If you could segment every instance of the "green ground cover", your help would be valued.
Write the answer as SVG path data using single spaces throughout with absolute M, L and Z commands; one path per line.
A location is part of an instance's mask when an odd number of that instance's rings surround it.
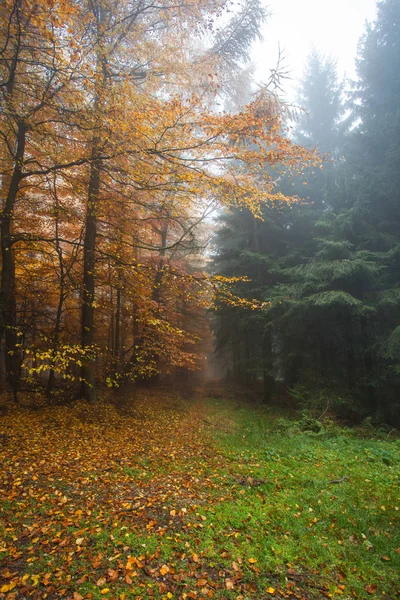
M 103 402 L 94 409 L 84 404 L 38 410 L 12 409 L 0 422 L 2 472 L 0 478 L 1 516 L 0 563 L 0 598 L 134 599 L 247 599 L 397 598 L 400 587 L 399 466 L 400 442 L 395 432 L 353 431 L 326 421 L 321 425 L 264 408 L 227 398 L 215 400 L 203 392 L 187 399 L 171 393 L 143 394 L 132 405 L 121 408 Z

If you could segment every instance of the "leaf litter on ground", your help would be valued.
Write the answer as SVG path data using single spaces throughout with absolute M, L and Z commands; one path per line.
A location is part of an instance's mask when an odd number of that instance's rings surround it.
M 2 470 L 0 477 L 1 513 L 0 570 L 0 598 L 128 599 L 133 598 L 219 599 L 274 598 L 304 599 L 333 598 L 395 598 L 399 589 L 400 547 L 398 520 L 398 440 L 365 440 L 340 431 L 326 439 L 312 439 L 300 433 L 288 436 L 279 429 L 277 419 L 268 411 L 246 404 L 234 408 L 228 397 L 213 401 L 197 393 L 189 400 L 171 392 L 141 392 L 124 411 L 106 401 L 93 407 L 83 403 L 32 410 L 14 407 L 2 418 L 0 428 Z

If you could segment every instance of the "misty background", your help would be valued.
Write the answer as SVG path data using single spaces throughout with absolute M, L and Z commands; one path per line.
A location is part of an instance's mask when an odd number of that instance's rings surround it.
M 266 80 L 270 69 L 275 68 L 278 58 L 280 48 L 285 58 L 283 65 L 289 72 L 291 79 L 286 82 L 285 91 L 289 100 L 294 101 L 295 92 L 303 73 L 308 55 L 314 46 L 321 54 L 334 57 L 337 61 L 338 72 L 339 76 L 353 78 L 355 74 L 355 61 L 359 40 L 364 31 L 366 21 L 372 22 L 376 15 L 376 0 L 339 0 L 332 2 L 325 0 L 305 0 L 301 2 L 294 0 L 264 0 L 264 4 L 269 12 L 267 23 L 262 26 L 263 41 L 258 41 L 254 45 L 251 57 L 256 67 L 255 74 L 256 80 L 262 82 Z

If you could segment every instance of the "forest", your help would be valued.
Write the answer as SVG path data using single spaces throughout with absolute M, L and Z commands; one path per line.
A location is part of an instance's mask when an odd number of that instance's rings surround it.
M 47 391 L 51 394 L 59 378 L 79 385 L 79 396 L 95 402 L 97 382 L 119 388 L 126 380 L 149 379 L 172 368 L 196 369 L 201 348 L 195 348 L 211 296 L 223 283 L 202 274 L 204 237 L 201 225 L 217 205 L 247 206 L 252 213 L 260 212 L 261 203 L 280 196 L 267 165 L 296 170 L 305 162 L 316 162 L 316 153 L 293 143 L 282 135 L 280 109 L 274 95 L 263 88 L 244 109 L 228 113 L 220 104 L 238 91 L 242 63 L 265 15 L 258 1 L 249 2 L 223 26 L 216 25 L 227 2 L 201 2 L 179 7 L 140 1 L 136 2 L 7 2 L 2 8 L 2 93 L 1 130 L 2 158 L 1 277 L 2 377 L 15 400 L 22 381 L 47 379 Z
M 282 50 L 274 67 L 266 66 L 262 84 L 255 75 L 254 50 L 268 29 L 271 13 L 265 0 L 2 0 L 0 7 L 0 599 L 131 600 L 262 600 L 395 599 L 400 589 L 399 465 L 400 435 L 400 4 L 398 0 L 377 1 L 376 19 L 366 23 L 359 43 L 354 78 L 344 78 L 335 58 L 312 46 L 294 99 L 284 95 L 289 75 Z
M 400 7 L 398 2 L 379 3 L 377 22 L 367 28 L 361 40 L 356 64 L 358 77 L 349 90 L 344 90 L 332 58 L 321 56 L 315 49 L 311 54 L 298 93 L 298 105 L 305 109 L 295 121 L 291 139 L 307 148 L 317 148 L 324 160 L 319 169 L 313 166 L 295 178 L 282 177 L 279 182 L 281 193 L 299 198 L 297 202 L 268 202 L 261 210 L 262 219 L 255 219 L 249 210 L 232 210 L 223 216 L 218 232 L 214 262 L 216 271 L 228 276 L 247 277 L 249 281 L 236 283 L 236 293 L 246 298 L 254 298 L 269 305 L 261 311 L 249 312 L 238 307 L 219 307 L 216 325 L 217 347 L 227 370 L 237 381 L 247 385 L 263 380 L 263 394 L 267 402 L 282 391 L 282 383 L 291 390 L 292 397 L 310 408 L 323 408 L 328 404 L 349 419 L 369 418 L 378 423 L 399 424 L 399 327 L 398 314 L 399 274 L 399 211 L 400 135 L 399 131 L 400 83 L 397 62 L 400 55 L 399 34 Z

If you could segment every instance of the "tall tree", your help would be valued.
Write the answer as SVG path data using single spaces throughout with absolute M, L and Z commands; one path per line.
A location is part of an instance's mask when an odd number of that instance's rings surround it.
M 72 40 L 66 28 L 64 37 L 60 35 L 61 18 L 67 27 L 74 17 L 74 8 L 67 2 L 59 2 L 59 12 L 53 10 L 56 3 L 50 2 L 44 5 L 16 0 L 9 0 L 0 7 L 1 28 L 0 79 L 0 100 L 1 138 L 0 145 L 2 209 L 1 220 L 1 305 L 2 333 L 5 339 L 5 361 L 8 384 L 16 397 L 20 375 L 22 356 L 19 346 L 18 313 L 16 297 L 16 271 L 14 256 L 14 245 L 19 238 L 14 236 L 14 216 L 18 203 L 26 193 L 25 189 L 31 181 L 36 181 L 50 172 L 68 166 L 69 160 L 61 156 L 55 161 L 53 146 L 58 134 L 54 124 L 60 121 L 60 115 L 64 114 L 65 122 L 69 120 L 66 109 L 68 96 L 74 76 L 74 66 L 64 59 L 71 53 Z
M 343 104 L 343 86 L 338 80 L 336 61 L 332 58 L 323 56 L 314 48 L 308 57 L 305 70 L 298 90 L 297 99 L 299 107 L 303 109 L 300 113 L 295 128 L 295 139 L 304 146 L 317 146 L 322 154 L 336 154 L 341 142 L 343 130 L 342 122 L 344 109 Z

